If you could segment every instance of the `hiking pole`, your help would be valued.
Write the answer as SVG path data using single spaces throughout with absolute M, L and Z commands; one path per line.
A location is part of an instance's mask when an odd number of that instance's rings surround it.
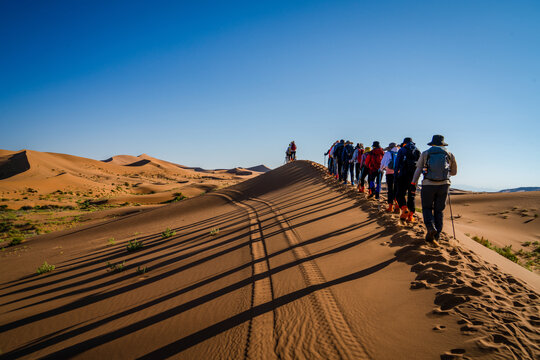
M 450 189 L 449 187 L 448 196 L 448 201 L 451 217 L 452 226 L 454 239 L 456 240 L 456 236 L 455 232 L 454 221 L 452 209 L 451 202 Z

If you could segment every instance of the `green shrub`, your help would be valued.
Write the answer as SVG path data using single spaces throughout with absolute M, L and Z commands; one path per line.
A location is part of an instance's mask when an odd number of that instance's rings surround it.
M 121 263 L 119 263 L 113 264 L 108 261 L 106 262 L 107 266 L 109 269 L 109 271 L 116 272 L 121 272 L 125 270 L 126 268 L 125 261 L 124 261 Z
M 24 239 L 24 237 L 18 236 L 14 236 L 16 237 L 12 237 L 11 242 L 10 240 L 9 246 L 14 246 L 18 245 L 22 243 Z
M 176 235 L 176 232 L 168 228 L 166 230 L 161 233 L 163 239 L 164 238 L 168 238 L 173 236 Z
M 139 265 L 136 271 L 138 273 L 136 274 L 141 274 L 141 275 L 146 273 L 147 271 L 147 267 L 142 267 L 142 269 Z
M 116 244 L 116 241 L 115 241 L 114 237 L 112 237 L 108 239 L 107 242 L 108 243 L 107 246 L 112 246 Z
M 212 236 L 215 236 L 219 234 L 220 229 L 218 228 L 212 228 L 210 232 L 211 237 Z
M 514 262 L 518 263 L 518 259 L 514 252 L 512 251 L 512 247 L 511 245 L 501 248 L 493 244 L 483 237 L 473 236 L 472 239 L 484 246 L 495 251 L 501 255 L 505 257 Z
M 40 275 L 44 273 L 50 272 L 54 270 L 56 266 L 48 264 L 46 261 L 41 265 L 41 266 L 37 268 L 37 274 Z
M 127 247 L 126 245 L 127 251 L 135 251 L 141 249 L 143 246 L 143 242 L 140 240 L 130 240 L 127 245 Z

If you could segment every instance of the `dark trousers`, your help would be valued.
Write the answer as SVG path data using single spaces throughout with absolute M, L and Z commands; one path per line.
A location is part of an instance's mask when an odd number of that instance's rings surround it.
M 328 170 L 331 174 L 333 171 L 333 167 L 332 169 L 333 165 L 332 167 L 333 163 L 333 160 L 330 156 L 328 159 Z
M 355 165 L 355 176 L 356 174 L 355 178 L 357 183 L 358 183 L 360 176 L 360 165 L 361 164 L 357 163 Z
M 388 194 L 387 196 L 388 200 L 388 204 L 393 204 L 395 198 L 394 179 L 394 174 L 386 174 L 386 181 L 388 190 Z
M 340 160 L 338 160 L 338 165 L 337 172 L 339 179 L 339 180 L 343 180 L 342 178 L 343 174 L 342 176 L 343 168 L 343 162 Z
M 443 228 L 443 212 L 445 208 L 450 184 L 445 184 L 443 185 L 423 185 L 421 191 L 421 196 L 422 212 L 425 225 L 428 231 L 431 230 L 435 230 L 440 233 Z
M 353 182 L 354 174 L 354 164 L 352 163 L 344 162 L 343 169 L 343 179 L 346 183 L 347 182 L 348 176 L 348 171 L 350 174 L 351 179 L 351 183 Z
M 365 179 L 369 172 L 368 168 L 364 166 L 363 166 L 361 170 L 360 181 L 361 187 L 365 187 L 364 186 Z
M 380 189 L 381 176 L 379 176 L 379 172 L 380 171 L 377 170 L 370 172 L 368 178 L 369 188 L 373 190 L 371 191 L 378 197 Z
M 415 212 L 415 196 L 416 186 L 411 185 L 412 177 L 406 176 L 398 177 L 395 182 L 396 189 L 395 190 L 395 195 L 398 202 L 400 208 L 406 205 L 409 211 Z

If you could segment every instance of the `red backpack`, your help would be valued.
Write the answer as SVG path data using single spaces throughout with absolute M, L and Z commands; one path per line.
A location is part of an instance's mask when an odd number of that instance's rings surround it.
M 376 148 L 370 152 L 370 159 L 368 162 L 368 166 L 370 171 L 373 172 L 379 169 L 380 167 L 384 152 L 381 148 Z
M 291 150 L 294 151 L 296 151 L 296 145 L 293 143 L 291 146 Z
M 364 153 L 364 149 L 358 149 L 358 152 L 357 161 L 360 165 L 362 158 L 362 157 Z

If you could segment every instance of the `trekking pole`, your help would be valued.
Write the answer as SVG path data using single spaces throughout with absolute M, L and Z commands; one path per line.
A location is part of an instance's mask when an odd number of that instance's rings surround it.
M 452 226 L 454 239 L 456 239 L 455 229 L 454 225 L 454 221 L 452 209 L 451 202 L 450 189 L 449 187 L 448 196 L 448 201 L 451 217 Z

